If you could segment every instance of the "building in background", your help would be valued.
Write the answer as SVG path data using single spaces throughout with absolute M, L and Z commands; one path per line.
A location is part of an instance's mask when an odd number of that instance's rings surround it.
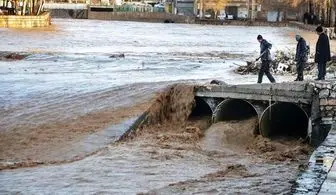
M 63 3 L 82 4 L 100 6 L 109 6 L 113 11 L 132 12 L 165 12 L 180 15 L 212 19 L 226 19 L 249 20 L 254 20 L 274 22 L 279 22 L 291 20 L 297 20 L 301 22 L 308 22 L 303 16 L 309 14 L 310 18 L 315 17 L 311 23 L 312 24 L 323 24 L 326 26 L 336 26 L 336 0 L 253 0 L 46 0 L 45 3 Z M 4 2 L 8 2 L 10 0 L 1 0 Z
M 248 13 L 248 9 L 249 9 L 248 5 L 248 1 L 246 0 L 230 0 L 232 1 L 228 1 L 225 7 L 225 14 L 228 16 L 232 16 L 234 20 L 235 19 L 247 19 L 249 14 Z
M 196 16 L 197 12 L 196 14 L 195 4 L 195 0 L 174 0 L 174 14 L 180 15 L 191 16 Z

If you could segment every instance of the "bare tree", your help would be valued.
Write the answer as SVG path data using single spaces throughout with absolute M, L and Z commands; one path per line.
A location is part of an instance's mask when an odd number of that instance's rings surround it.
M 220 10 L 224 9 L 228 1 L 229 0 L 215 0 L 215 7 L 214 5 L 213 9 L 215 13 L 215 18 L 217 18 L 217 16 L 220 11 Z
M 202 0 L 201 3 L 201 7 L 205 10 L 213 10 L 214 14 L 214 18 L 216 19 L 218 14 L 220 11 L 220 10 L 224 9 L 226 4 L 227 4 L 228 0 Z
M 332 0 L 332 9 L 334 13 L 335 18 L 334 19 L 334 30 L 336 34 L 336 0 Z
M 43 6 L 45 2 L 45 0 L 18 0 L 20 1 L 18 2 L 22 1 L 23 4 L 22 5 L 21 15 L 26 15 L 27 10 L 29 14 L 30 15 L 38 15 L 42 13 Z M 15 5 L 20 5 L 17 2 L 17 0 L 15 0 Z M 17 9 L 21 6 L 16 6 L 15 9 Z M 18 13 L 18 12 L 19 11 L 15 12 Z
M 45 0 L 40 0 L 39 8 L 37 14 L 38 16 L 42 11 L 42 9 L 45 2 Z
M 23 6 L 22 11 L 22 15 L 25 15 L 26 12 L 26 8 L 28 0 L 23 0 Z

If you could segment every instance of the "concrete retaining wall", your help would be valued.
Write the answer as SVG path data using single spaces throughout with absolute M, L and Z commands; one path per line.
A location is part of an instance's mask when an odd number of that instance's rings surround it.
M 0 27 L 11 28 L 26 28 L 41 27 L 45 27 L 50 25 L 51 23 L 50 13 L 46 12 L 41 15 L 37 16 L 27 16 L 7 15 L 1 15 L 0 18 Z
M 333 124 L 327 137 L 326 138 L 313 153 L 310 158 L 307 164 L 307 169 L 304 171 L 299 173 L 298 177 L 296 181 L 293 186 L 292 193 L 290 194 L 295 194 L 299 195 L 306 194 L 336 194 L 332 192 L 336 189 L 334 184 L 332 183 L 325 182 L 326 179 L 329 180 L 331 179 L 331 174 L 336 171 L 336 168 L 334 171 L 332 166 L 335 161 L 336 157 L 335 148 L 336 150 L 336 123 Z M 330 175 L 327 176 L 328 171 Z M 322 184 L 322 189 L 320 188 Z
M 317 25 L 313 25 L 305 24 L 300 22 L 294 21 L 290 21 L 289 24 L 290 27 L 293 27 L 302 29 L 315 32 L 315 31 L 317 27 Z M 330 39 L 336 39 L 336 35 L 335 28 L 331 27 L 329 28 L 325 28 L 326 34 L 328 35 Z
M 194 19 L 193 17 L 174 15 L 174 14 L 155 12 L 98 12 L 90 11 L 89 9 L 88 15 L 88 19 L 107 20 L 131 21 L 135 21 L 156 22 L 164 22 L 165 20 L 169 20 L 178 23 L 194 23 Z
M 244 26 L 261 26 L 282 27 L 286 27 L 290 24 L 287 22 L 270 22 L 258 20 L 259 21 L 239 20 L 223 20 L 205 19 L 196 19 L 195 23 L 199 24 L 203 24 L 220 25 L 225 25 Z
M 51 17 L 54 18 L 66 18 L 83 19 L 88 19 L 88 10 L 86 9 L 78 10 L 80 9 L 49 9 L 47 10 L 51 13 Z

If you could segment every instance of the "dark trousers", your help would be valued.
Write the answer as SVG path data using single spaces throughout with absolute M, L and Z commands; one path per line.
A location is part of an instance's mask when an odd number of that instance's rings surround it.
M 306 63 L 302 61 L 298 61 L 296 66 L 297 70 L 297 80 L 299 81 L 303 81 L 304 78 L 303 73 L 304 68 L 305 64 Z
M 258 79 L 258 83 L 262 83 L 263 76 L 265 73 L 271 83 L 275 83 L 275 80 L 269 71 L 270 61 L 268 60 L 263 60 L 261 66 L 261 67 L 259 71 Z
M 318 79 L 321 80 L 325 80 L 326 70 L 326 63 L 324 62 L 319 62 L 318 65 Z

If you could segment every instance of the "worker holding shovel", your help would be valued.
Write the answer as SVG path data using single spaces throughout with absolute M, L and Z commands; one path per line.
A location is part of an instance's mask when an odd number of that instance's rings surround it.
M 262 62 L 261 67 L 259 71 L 258 78 L 258 83 L 262 83 L 263 75 L 266 74 L 266 75 L 272 84 L 276 82 L 274 78 L 271 74 L 269 70 L 270 66 L 271 59 L 270 50 L 272 48 L 272 44 L 271 44 L 264 39 L 263 38 L 260 34 L 256 37 L 260 44 L 260 54 L 261 54 L 256 60 L 257 62 L 260 58 Z

